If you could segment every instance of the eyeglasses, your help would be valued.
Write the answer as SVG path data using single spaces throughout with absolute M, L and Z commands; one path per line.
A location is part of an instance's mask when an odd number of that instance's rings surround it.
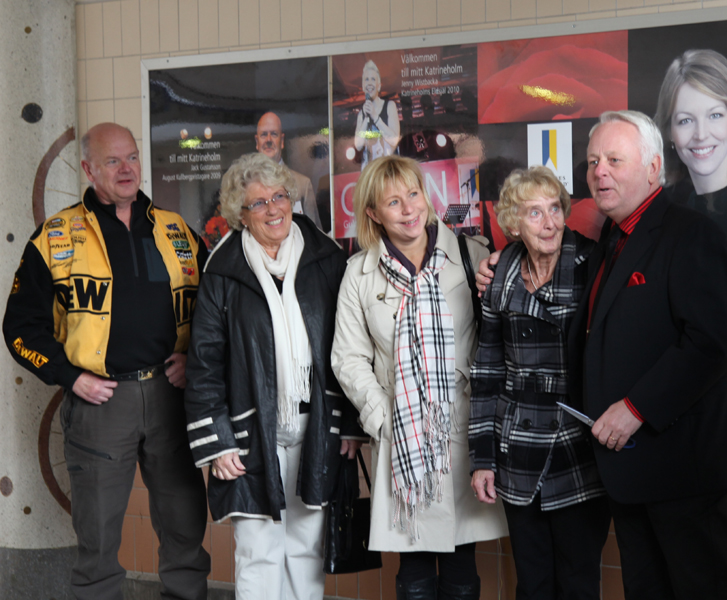
M 240 208 L 246 209 L 253 213 L 261 212 L 266 209 L 269 203 L 271 202 L 274 204 L 285 200 L 289 200 L 290 194 L 286 191 L 276 193 L 273 197 L 268 200 L 258 199 L 254 201 L 250 204 L 246 206 L 244 205 Z

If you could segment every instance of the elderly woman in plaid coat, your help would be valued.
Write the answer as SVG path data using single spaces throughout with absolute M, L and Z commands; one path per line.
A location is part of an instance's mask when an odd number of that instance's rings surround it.
M 472 391 L 469 433 L 472 486 L 480 502 L 493 503 L 498 495 L 504 501 L 517 573 L 517 600 L 597 600 L 600 596 L 600 558 L 610 520 L 605 491 L 599 479 L 587 428 L 556 405 L 557 401 L 578 404 L 579 399 L 567 396 L 567 331 L 585 286 L 586 260 L 595 243 L 564 226 L 570 211 L 570 198 L 558 179 L 546 167 L 533 167 L 526 171 L 514 171 L 505 182 L 496 209 L 499 226 L 518 241 L 504 248 L 494 278 L 483 298 L 483 320 L 480 341 L 471 375 Z

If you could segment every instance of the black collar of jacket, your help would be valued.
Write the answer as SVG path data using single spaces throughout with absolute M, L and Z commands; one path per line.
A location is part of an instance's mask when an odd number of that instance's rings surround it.
M 233 230 L 230 235 L 215 248 L 205 267 L 205 273 L 218 275 L 235 279 L 251 287 L 258 288 L 257 278 L 251 270 L 243 253 L 241 239 L 242 231 Z M 293 213 L 293 220 L 301 230 L 304 241 L 304 250 L 299 263 L 298 269 L 300 270 L 308 264 L 319 261 L 341 251 L 337 243 L 321 232 L 308 217 Z
M 89 186 L 83 196 L 82 202 L 85 208 L 89 212 L 94 213 L 98 212 L 98 209 L 104 210 L 111 215 L 115 217 L 115 207 L 112 209 L 111 205 L 105 205 L 99 200 L 94 188 Z M 154 213 L 154 206 L 151 200 L 140 190 L 137 193 L 137 198 L 135 202 L 144 209 L 144 212 L 149 220 L 155 224 Z M 133 211 L 134 218 L 139 213 Z
M 634 236 L 638 239 L 643 233 L 661 225 L 664 215 L 669 207 L 672 203 L 668 193 L 663 189 L 653 200 L 650 206 L 646 209 L 636 225 L 633 231 L 629 236 L 629 244 Z M 612 218 L 607 218 L 602 227 L 599 240 L 599 244 L 605 244 L 607 238 L 611 230 L 613 222 Z M 596 269 L 600 268 L 600 263 L 592 265 Z M 626 250 L 627 244 L 624 248 L 624 253 Z

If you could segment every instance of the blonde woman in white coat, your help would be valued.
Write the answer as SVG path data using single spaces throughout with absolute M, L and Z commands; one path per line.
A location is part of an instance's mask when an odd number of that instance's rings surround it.
M 424 186 L 421 171 L 415 161 L 394 155 L 374 160 L 361 174 L 354 196 L 358 241 L 364 250 L 350 259 L 339 294 L 332 358 L 333 369 L 345 393 L 359 411 L 362 428 L 371 436 L 373 471 L 370 549 L 401 552 L 397 588 L 397 599 L 478 599 L 480 587 L 475 564 L 475 543 L 508 535 L 501 506 L 482 506 L 472 494 L 468 461 L 469 372 L 476 346 L 476 330 L 470 291 L 455 235 L 437 218 Z M 483 237 L 468 243 L 473 265 L 489 255 Z

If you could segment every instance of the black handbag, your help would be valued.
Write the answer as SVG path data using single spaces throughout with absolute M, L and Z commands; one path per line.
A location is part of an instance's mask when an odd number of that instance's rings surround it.
M 463 265 L 470 290 L 476 327 L 476 331 L 478 339 L 481 327 L 482 319 L 482 304 L 479 295 L 479 291 L 476 286 L 476 279 L 475 272 L 467 245 L 467 236 L 462 233 L 457 238 Z
M 368 551 L 370 523 L 370 498 L 358 498 L 360 492 L 357 461 L 342 456 L 338 472 L 337 488 L 329 505 L 326 520 L 326 529 L 324 571 L 328 574 L 343 574 L 381 568 L 382 564 L 381 553 L 377 551 Z M 360 450 L 357 450 L 357 457 L 369 490 L 371 489 L 370 479 Z

